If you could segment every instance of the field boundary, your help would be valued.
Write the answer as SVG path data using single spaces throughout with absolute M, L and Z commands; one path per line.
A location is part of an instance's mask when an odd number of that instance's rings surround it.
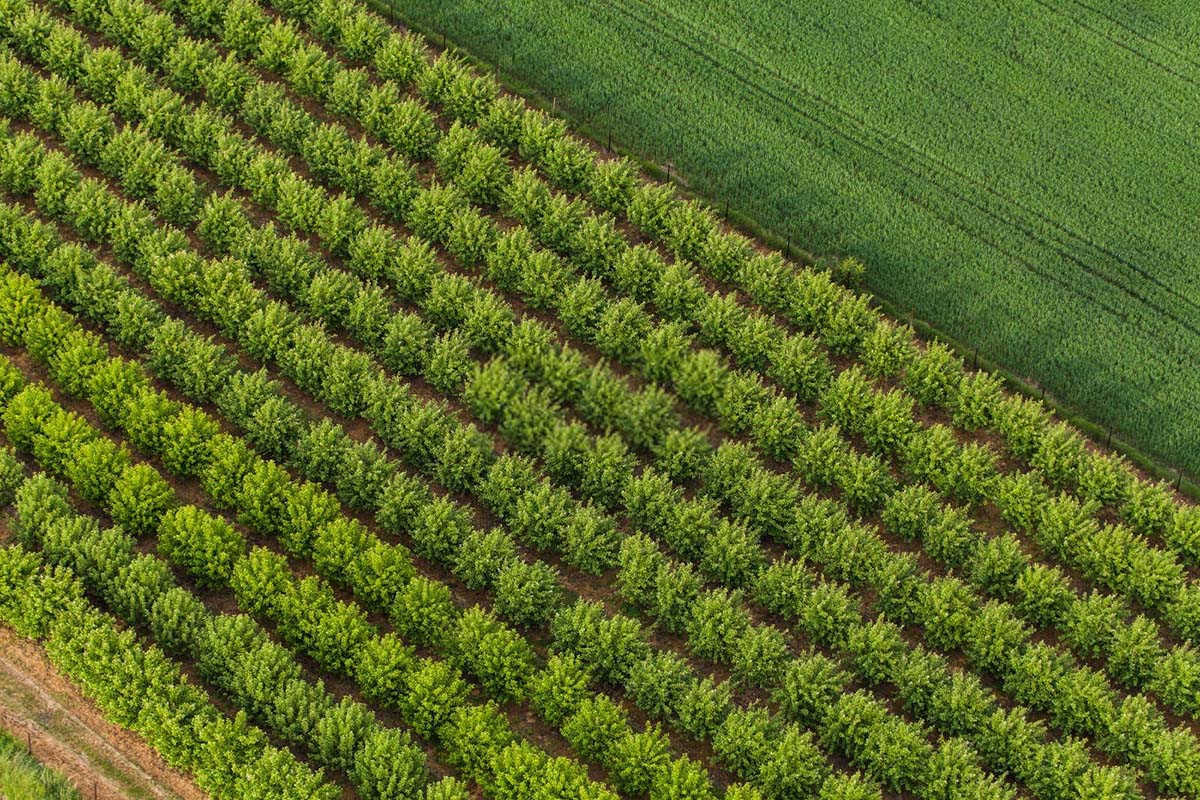
M 65 776 L 85 800 L 181 800 L 202 800 L 207 796 L 170 767 L 137 736 L 106 721 L 88 699 L 56 671 L 37 645 L 25 640 L 6 627 L 0 625 L 0 697 L 5 701 L 0 710 L 0 726 L 28 748 L 37 761 Z M 21 697 L 29 702 L 18 705 Z
M 503 64 L 485 60 L 457 42 L 444 31 L 415 22 L 386 0 L 365 0 L 369 6 L 425 37 L 430 49 L 451 51 L 483 72 L 495 75 L 508 92 L 522 97 L 531 105 L 569 120 L 573 134 L 586 138 L 596 150 L 629 158 L 648 176 L 657 181 L 671 184 L 681 196 L 703 202 L 719 220 L 738 231 L 800 263 L 819 266 L 836 262 L 841 254 L 812 252 L 797 245 L 790 236 L 772 229 L 752 216 L 730 209 L 716 197 L 693 188 L 679 170 L 621 142 L 610 129 L 601 129 L 566 104 L 529 83 Z M 1042 401 L 1062 420 L 1074 425 L 1097 445 L 1124 456 L 1147 475 L 1171 483 L 1181 495 L 1200 503 L 1200 473 L 1193 473 L 1117 435 L 1093 420 L 1079 407 L 1048 392 L 1033 379 L 985 356 L 978 349 L 923 318 L 894 299 L 865 286 L 853 286 L 855 290 L 869 297 L 874 305 L 894 320 L 907 323 L 923 341 L 938 341 L 950 347 L 967 363 L 990 372 L 1002 379 L 1007 389 Z

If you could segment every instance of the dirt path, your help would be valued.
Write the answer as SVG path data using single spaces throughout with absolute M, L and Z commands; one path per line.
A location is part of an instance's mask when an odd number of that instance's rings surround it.
M 68 777 L 79 789 L 85 800 L 204 800 L 208 797 L 187 778 L 169 767 L 157 753 L 133 733 L 109 723 L 86 697 L 57 673 L 38 646 L 0 626 L 0 725 L 29 746 L 38 760 Z

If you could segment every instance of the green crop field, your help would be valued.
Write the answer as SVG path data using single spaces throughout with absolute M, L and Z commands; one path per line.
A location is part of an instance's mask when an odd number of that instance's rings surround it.
M 0 0 L 0 532 L 0 621 L 109 718 L 218 800 L 1200 800 L 1200 506 L 945 344 L 925 340 L 850 285 L 855 259 L 804 265 L 725 226 L 712 210 L 604 152 L 479 69 L 355 0 Z M 992 314 L 1007 303 L 1026 330 L 1041 324 L 1011 287 L 962 271 Z M 814 207 L 838 208 L 835 153 L 853 154 L 846 125 L 833 131 Z M 1122 272 L 1057 268 L 1076 290 L 1112 294 L 1133 284 Z M 895 144 L 881 141 L 854 168 L 881 176 L 906 170 Z M 1163 307 L 1188 289 L 1159 266 L 1139 293 Z M 779 164 L 749 145 L 758 123 L 743 118 L 741 164 Z M 972 207 L 982 216 L 1024 213 L 998 193 Z M 1096 326 L 1116 365 L 1134 339 Z M 928 169 L 929 181 L 979 160 L 965 151 Z M 635 43 L 626 18 L 609 21 L 609 42 Z M 1046 315 L 1082 308 L 1065 296 L 1036 305 Z M 908 227 L 906 242 L 937 244 L 931 232 Z M 1167 316 L 1145 314 L 1142 333 L 1166 327 Z M 1041 217 L 1039 243 L 1066 229 Z M 646 117 L 682 119 L 684 110 L 661 107 Z M 1046 338 L 1039 360 L 1062 362 Z
M 981 5 L 954 1 L 689 2 L 685 0 L 522 0 L 518 2 L 407 0 L 395 4 L 398 15 L 431 34 L 440 34 L 554 100 L 594 133 L 675 169 L 696 190 L 813 253 L 853 253 L 867 263 L 869 287 L 902 313 L 915 315 L 1073 405 L 1094 421 L 1192 473 L 1200 470 L 1200 174 L 1193 167 L 1200 125 L 1200 4 L 1174 1 L 1146 3 L 1008 2 Z

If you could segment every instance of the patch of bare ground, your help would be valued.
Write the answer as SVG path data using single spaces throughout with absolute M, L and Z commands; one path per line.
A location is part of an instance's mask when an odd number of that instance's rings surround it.
M 205 800 L 208 796 L 185 775 L 169 766 L 145 741 L 132 732 L 108 722 L 95 705 L 55 669 L 39 646 L 0 626 L 0 725 L 28 747 L 36 759 L 67 777 L 86 800 Z

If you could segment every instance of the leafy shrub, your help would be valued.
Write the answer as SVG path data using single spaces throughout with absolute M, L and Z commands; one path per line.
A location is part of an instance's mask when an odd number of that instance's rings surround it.
M 995 708 L 995 702 L 975 674 L 964 672 L 953 672 L 947 681 L 940 684 L 933 692 L 930 701 L 932 720 L 941 728 L 954 735 L 971 735 L 983 727 L 988 716 Z M 949 671 L 943 668 L 943 674 Z
M 533 671 L 533 650 L 525 639 L 486 612 L 476 607 L 463 613 L 460 617 L 454 635 L 455 658 L 469 672 L 477 677 L 485 691 L 500 702 L 519 701 L 524 697 L 529 678 Z
M 1024 617 L 1039 626 L 1050 626 L 1057 625 L 1074 595 L 1068 580 L 1056 567 L 1036 563 L 1021 573 L 1015 585 L 1016 608 Z
M 669 766 L 659 771 L 651 784 L 650 793 L 651 800 L 715 800 L 715 793 L 707 773 L 703 766 L 684 755 L 671 762 Z
M 563 736 L 583 758 L 605 761 L 610 746 L 631 731 L 627 717 L 624 711 L 606 695 L 601 694 L 583 700 L 574 714 L 566 720 L 562 727 Z
M 1171 522 L 1163 534 L 1164 539 L 1170 547 L 1178 552 L 1188 563 L 1193 564 L 1200 562 L 1200 509 L 1194 506 L 1188 506 L 1176 510 Z
M 786 557 L 774 561 L 758 575 L 752 587 L 753 595 L 756 601 L 772 612 L 788 619 L 797 617 L 811 587 L 811 577 L 802 560 L 795 560 Z
M 639 608 L 652 608 L 654 604 L 655 581 L 659 568 L 666 564 L 666 559 L 653 541 L 643 534 L 635 534 L 625 538 L 622 542 L 619 555 L 619 571 L 616 578 L 616 587 L 621 597 L 627 602 Z
M 992 497 L 1004 520 L 1019 531 L 1029 532 L 1039 520 L 1042 504 L 1049 499 L 1048 490 L 1037 475 L 1031 472 L 1014 475 L 1001 475 L 993 488 Z
M 279 533 L 279 523 L 285 518 L 283 512 L 287 502 L 291 479 L 286 470 L 273 462 L 260 460 L 254 463 L 247 472 L 238 491 L 238 521 L 255 531 L 262 533 Z
M 286 551 L 293 555 L 308 553 L 319 531 L 333 521 L 341 511 L 334 497 L 310 483 L 303 483 L 298 489 L 288 492 L 282 520 L 278 524 L 280 543 Z
M 360 746 L 354 754 L 350 777 L 359 794 L 368 800 L 414 797 L 426 784 L 428 776 L 424 752 L 412 743 L 407 733 L 393 728 L 372 728 L 360 741 Z
M 456 575 L 470 588 L 475 589 L 490 587 L 504 568 L 517 558 L 516 546 L 510 535 L 502 529 L 496 528 L 489 531 L 474 530 L 462 542 L 455 556 L 454 570 Z
M 1057 489 L 1067 488 L 1077 483 L 1079 473 L 1086 456 L 1086 451 L 1082 437 L 1065 423 L 1058 423 L 1038 438 L 1036 449 L 1030 457 L 1030 464 L 1042 474 L 1049 485 Z
M 219 426 L 214 419 L 200 411 L 189 406 L 180 410 L 178 414 L 164 425 L 164 449 L 162 455 L 164 465 L 173 473 L 185 476 L 197 476 L 204 470 L 208 462 L 210 442 L 220 431 Z
M 782 679 L 784 666 L 791 655 L 787 640 L 781 632 L 772 626 L 760 626 L 749 629 L 737 644 L 731 663 L 733 677 L 740 685 L 769 687 L 778 685 Z
M 161 518 L 174 503 L 174 492 L 157 471 L 148 465 L 140 464 L 125 468 L 116 480 L 110 493 L 108 503 L 110 513 L 114 521 L 136 537 L 148 534 L 156 529 Z
M 374 716 L 366 707 L 345 696 L 317 720 L 313 733 L 312 749 L 316 757 L 322 762 L 338 768 L 348 770 L 354 765 L 355 755 L 365 740 L 377 727 Z
M 1116 696 L 1109 686 L 1104 674 L 1086 667 L 1068 670 L 1063 679 L 1059 681 L 1051 709 L 1051 716 L 1054 723 L 1070 734 L 1080 735 L 1090 731 L 1104 730 L 1113 716 Z
M 164 430 L 166 423 L 178 412 L 178 405 L 171 401 L 164 393 L 154 390 L 145 390 L 137 394 L 130 402 L 126 412 L 126 430 L 134 446 L 147 453 L 160 453 L 164 444 Z
M 542 670 L 534 674 L 530 684 L 529 696 L 532 704 L 550 725 L 558 726 L 567 718 L 574 715 L 589 693 L 588 688 L 591 681 L 591 672 L 582 661 L 571 653 L 553 655 Z
M 654 580 L 654 593 L 652 605 L 652 612 L 659 623 L 669 631 L 677 633 L 684 631 L 692 619 L 693 607 L 701 589 L 701 579 L 688 563 L 677 564 L 668 563 L 660 566 Z
M 1013 653 L 1018 652 L 1031 633 L 1009 605 L 992 601 L 985 604 L 972 622 L 963 647 L 970 662 L 979 669 L 997 675 L 1003 674 Z
M 650 725 L 640 732 L 630 732 L 613 742 L 609 748 L 607 758 L 614 787 L 619 791 L 635 796 L 645 794 L 650 788 L 657 775 L 666 768 L 670 760 L 670 740 L 657 725 Z
M 179 654 L 188 653 L 194 646 L 208 613 L 203 603 L 187 590 L 181 587 L 175 587 L 158 597 L 150 609 L 148 623 L 156 642 L 168 652 Z
M 740 778 L 748 780 L 757 780 L 760 768 L 767 759 L 772 745 L 780 737 L 780 731 L 767 709 L 757 706 L 736 709 L 729 713 L 713 735 L 713 749 L 723 765 Z
M 441 563 L 446 563 L 474 528 L 465 510 L 452 500 L 444 497 L 437 497 L 418 509 L 411 523 L 411 534 L 416 552 L 426 558 Z
M 749 616 L 742 603 L 740 593 L 717 588 L 703 593 L 696 600 L 691 611 L 691 618 L 686 625 L 688 646 L 698 657 L 722 663 L 731 663 L 739 642 L 748 631 L 751 624 Z
M 398 707 L 404 687 L 405 676 L 415 667 L 416 661 L 413 649 L 396 636 L 390 633 L 383 636 L 373 638 L 363 644 L 352 666 L 352 673 L 356 682 L 361 686 L 365 697 L 387 708 L 394 709 Z
M 158 548 L 165 558 L 175 564 L 180 564 L 197 579 L 198 586 L 214 588 L 228 586 L 235 562 L 245 555 L 246 545 L 241 536 L 220 518 L 212 516 L 192 506 L 184 506 L 167 512 L 158 528 Z
M 1098 659 L 1110 652 L 1116 632 L 1125 624 L 1129 611 L 1125 603 L 1118 597 L 1094 591 L 1087 595 L 1072 601 L 1066 608 L 1062 621 L 1063 634 L 1075 653 L 1084 659 Z
M 814 742 L 812 732 L 802 731 L 795 725 L 788 725 L 760 770 L 760 778 L 765 798 L 785 798 L 812 795 L 822 784 L 829 772 L 824 756 Z
M 669 719 L 674 715 L 684 694 L 694 680 L 691 669 L 685 660 L 675 653 L 657 652 L 633 665 L 626 686 L 636 705 L 652 718 Z
M 1134 531 L 1144 536 L 1161 536 L 1171 523 L 1175 507 L 1170 486 L 1162 482 L 1153 484 L 1140 481 L 1135 481 L 1129 484 L 1128 498 L 1120 510 L 1122 516 Z M 1097 498 L 1103 502 L 1105 498 Z
M 1010 598 L 1020 577 L 1030 566 L 1030 558 L 1025 555 L 1017 538 L 1009 532 L 999 536 L 988 538 L 979 544 L 968 564 L 971 581 L 989 595 L 1002 598 Z
M 408 673 L 405 682 L 405 691 L 400 706 L 400 711 L 405 720 L 422 736 L 428 738 L 463 704 L 469 689 L 456 670 L 445 662 L 422 659 L 414 670 Z
M 174 580 L 168 567 L 162 560 L 148 554 L 140 554 L 122 566 L 113 580 L 109 592 L 109 602 L 116 614 L 136 625 L 147 625 L 154 603 L 174 586 Z
M 935 341 L 923 350 L 918 351 L 905 370 L 904 381 L 906 387 L 923 405 L 945 406 L 951 398 L 964 373 L 963 362 L 945 345 Z
M 1094 453 L 1085 454 L 1079 470 L 1078 481 L 1080 493 L 1086 498 L 1105 504 L 1118 504 L 1127 497 L 1130 490 L 1130 482 L 1127 463 L 1121 457 Z
M 450 719 L 439 731 L 439 738 L 445 745 L 450 754 L 448 761 L 464 774 L 480 780 L 492 771 L 495 753 L 511 745 L 515 737 L 506 718 L 492 700 L 482 705 L 466 705 L 455 710 Z
M 576 507 L 563 532 L 564 560 L 583 571 L 598 575 L 616 563 L 619 544 L 619 534 L 612 518 L 589 504 Z
M 857 670 L 868 685 L 876 685 L 889 679 L 900 663 L 900 658 L 906 648 L 897 626 L 881 618 L 868 625 L 854 625 L 849 629 L 846 639 L 846 647 Z
M 866 515 L 879 508 L 895 488 L 895 480 L 884 462 L 874 456 L 853 454 L 848 457 L 842 458 L 837 466 L 836 480 L 843 490 L 843 495 L 848 504 L 859 514 Z
M 1041 643 L 1036 643 L 1010 659 L 1009 671 L 1004 680 L 1004 687 L 1007 692 L 1012 693 L 1017 702 L 1037 708 L 1047 709 L 1051 706 L 1058 683 L 1063 677 L 1070 666 L 1070 662 L 1065 655 Z
M 722 521 L 706 542 L 699 569 L 710 579 L 724 585 L 737 586 L 744 585 L 762 568 L 764 557 L 757 537 L 744 526 Z
M 104 503 L 110 495 L 118 479 L 132 463 L 127 450 L 106 438 L 101 437 L 85 441 L 74 448 L 74 452 L 65 454 L 69 459 L 56 470 L 63 471 L 81 497 L 90 502 Z M 35 440 L 35 453 L 46 446 L 39 447 L 39 441 Z M 9 475 L 19 476 L 19 471 Z M 42 463 L 46 463 L 43 456 Z
M 397 634 L 408 640 L 429 646 L 437 646 L 443 643 L 459 613 L 447 586 L 416 574 L 398 591 L 389 612 L 389 618 L 396 627 Z
M 522 626 L 540 625 L 549 619 L 560 601 L 561 594 L 559 589 L 557 572 L 553 568 L 541 561 L 530 563 L 518 560 L 510 562 L 499 574 L 496 584 L 495 608 L 498 614 L 514 624 Z
M 1118 628 L 1113 633 L 1108 662 L 1109 673 L 1120 683 L 1132 689 L 1144 687 L 1152 678 L 1160 661 L 1164 656 L 1163 648 L 1159 641 L 1157 626 L 1150 620 L 1140 615 Z
M 353 509 L 376 509 L 379 504 L 379 496 L 397 470 L 396 464 L 372 438 L 365 441 L 350 441 L 344 438 L 335 451 L 341 457 L 332 480 L 337 490 L 337 497 Z
M 965 641 L 971 620 L 976 611 L 969 591 L 963 583 L 955 578 L 941 578 L 929 582 L 923 588 L 919 613 L 926 628 L 926 639 L 938 650 L 950 650 L 959 648 Z
M 880 788 L 868 779 L 863 777 L 861 773 L 856 772 L 852 774 L 840 773 L 831 775 L 823 782 L 817 795 L 817 800 L 882 800 L 882 794 Z
M 844 642 L 851 624 L 859 618 L 857 606 L 846 588 L 838 584 L 823 581 L 813 588 L 802 611 L 800 624 L 805 634 L 814 641 L 824 646 L 834 646 Z
M 220 508 L 229 508 L 234 506 L 241 489 L 243 479 L 255 462 L 256 456 L 241 439 L 235 439 L 225 434 L 219 434 L 211 442 L 209 463 L 200 476 L 203 488 Z
M 996 408 L 1003 398 L 1001 391 L 1000 379 L 986 372 L 973 372 L 960 380 L 956 391 L 950 401 L 950 417 L 956 425 L 967 430 L 974 430 L 990 425 L 995 418 Z
M 805 482 L 820 488 L 830 488 L 843 471 L 842 465 L 851 458 L 849 447 L 842 437 L 838 428 L 821 426 L 813 430 L 800 444 L 792 464 Z

